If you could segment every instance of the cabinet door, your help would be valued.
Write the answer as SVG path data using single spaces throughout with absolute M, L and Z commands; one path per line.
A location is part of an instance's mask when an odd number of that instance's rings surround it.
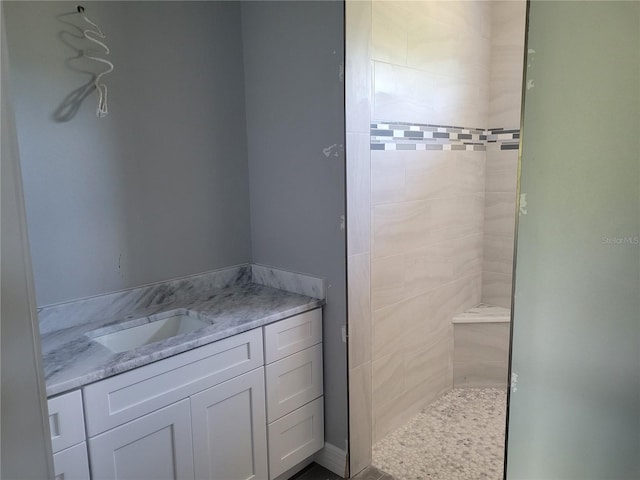
M 85 441 L 54 454 L 53 456 L 55 475 L 55 480 L 88 480 L 90 479 L 86 445 Z
M 213 387 L 191 397 L 192 421 L 195 473 L 197 479 L 230 480 L 267 479 L 266 415 L 265 410 L 264 379 L 264 368 L 260 368 Z
M 189 400 L 185 399 L 132 421 L 89 439 L 89 445 L 92 479 L 126 480 L 177 480 L 194 479 L 191 426 Z

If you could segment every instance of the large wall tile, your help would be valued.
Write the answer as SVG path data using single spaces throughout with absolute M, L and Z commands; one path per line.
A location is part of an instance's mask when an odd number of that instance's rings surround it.
M 403 392 L 402 396 L 386 404 L 374 406 L 374 430 L 373 439 L 374 443 L 380 440 L 393 431 L 402 425 L 418 413 L 425 407 L 451 388 L 451 368 L 447 368 L 446 370 L 442 369 L 435 371 L 431 379 L 407 389 Z
M 473 78 L 462 78 L 439 75 L 433 75 L 431 79 L 432 85 L 432 95 L 431 99 L 433 111 L 433 123 L 480 128 L 487 124 L 488 117 L 488 102 L 487 98 L 488 88 L 488 80 L 485 85 L 476 83 Z
M 489 102 L 489 128 L 520 126 L 520 112 L 522 93 L 522 82 L 524 51 L 524 39 L 526 8 L 526 2 L 521 0 L 507 1 L 493 2 L 491 22 L 492 31 L 491 46 L 491 68 Z
M 491 94 L 491 113 L 488 120 L 489 128 L 494 128 L 498 125 L 513 125 L 518 126 L 520 117 L 520 108 L 512 105 L 520 103 L 522 96 L 522 92 L 520 88 L 514 88 L 511 82 L 504 81 L 505 88 L 496 92 Z
M 485 189 L 485 169 L 487 152 L 481 151 L 456 151 L 453 165 L 455 184 L 454 193 L 457 195 L 464 195 L 478 193 L 484 193 Z
M 456 236 L 462 236 L 479 233 L 482 233 L 485 227 L 484 221 L 485 217 L 485 194 L 479 193 L 455 197 L 455 208 L 457 221 L 453 230 Z
M 509 0 L 505 1 L 492 1 L 491 20 L 492 31 L 491 40 L 493 45 L 503 45 L 524 44 L 525 23 L 526 11 L 526 0 Z
M 483 241 L 483 270 L 486 271 L 507 274 L 511 274 L 513 270 L 514 237 L 504 236 L 495 236 L 485 233 Z
M 414 10 L 412 20 L 415 25 L 428 25 L 434 21 L 438 21 L 450 26 L 451 29 L 456 32 L 468 32 L 476 34 L 486 38 L 490 37 L 491 2 L 472 2 L 465 0 L 432 0 L 423 2 L 407 2 L 413 5 L 418 5 Z
M 374 103 L 372 120 L 391 121 L 399 121 L 424 123 L 429 119 L 434 118 L 434 105 L 435 88 L 438 83 L 437 77 L 430 73 L 412 69 L 402 66 L 378 62 L 374 62 L 374 86 L 373 103 Z
M 348 304 L 349 316 L 348 331 L 349 347 L 348 353 L 349 359 L 349 368 L 353 368 L 371 360 L 372 336 L 372 322 L 370 276 L 370 257 L 369 253 L 358 254 L 347 258 L 349 284 L 348 293 L 349 300 Z
M 428 224 L 428 230 L 422 241 L 420 246 L 427 245 L 450 240 L 455 237 L 463 234 L 462 231 L 466 231 L 465 225 L 470 222 L 470 218 L 474 213 L 469 210 L 478 211 L 477 207 L 471 197 L 467 196 L 466 200 L 462 197 L 442 198 L 435 198 L 427 201 L 429 209 Z
M 405 283 L 405 290 L 408 296 L 412 297 L 435 289 L 454 280 L 454 271 L 455 267 L 453 255 L 454 251 L 452 242 L 443 242 L 409 252 L 404 255 Z
M 492 77 L 489 93 L 489 105 L 490 111 L 487 123 L 489 128 L 499 128 L 503 126 L 508 126 L 511 128 L 519 127 L 520 123 L 520 107 L 522 96 L 522 89 L 521 82 L 516 82 L 512 79 L 508 78 Z
M 374 405 L 374 419 L 373 424 L 374 428 L 373 439 L 374 443 L 380 440 L 393 431 L 401 426 L 428 404 L 435 399 L 439 395 L 430 392 L 430 386 L 427 381 L 408 390 L 403 391 L 401 396 L 385 404 Z
M 478 83 L 482 82 L 487 83 L 487 76 L 489 72 L 490 56 L 490 39 L 481 36 L 476 32 L 465 32 L 457 31 L 448 24 L 435 20 L 431 20 L 426 29 L 424 24 L 412 19 L 409 25 L 406 55 L 408 67 L 439 74 L 461 78 L 466 77 Z
M 483 267 L 483 235 L 478 233 L 455 239 L 452 242 L 453 252 L 454 274 L 455 278 L 462 278 L 481 274 Z
M 371 201 L 372 205 L 377 205 L 398 202 L 405 200 L 405 158 L 409 152 L 403 151 L 371 151 Z
M 370 133 L 372 86 L 371 47 L 372 1 L 350 1 L 345 1 L 345 63 L 344 67 L 347 188 L 347 245 L 349 312 L 349 434 L 348 440 L 350 472 L 354 475 L 371 464 L 371 453 L 373 425 L 372 392 L 372 365 L 370 361 L 372 338 L 372 322 L 370 292 L 371 209 L 370 204 Z
M 370 251 L 371 220 L 370 189 L 370 158 L 369 135 L 357 133 L 346 133 L 347 174 L 346 178 L 349 195 L 347 202 L 347 255 L 354 255 Z
M 359 472 L 368 466 L 371 462 L 372 428 L 372 385 L 371 381 L 372 373 L 371 363 L 368 362 L 355 368 L 349 370 L 349 455 L 351 476 L 355 476 Z
M 404 363 L 402 354 L 399 350 L 398 352 L 390 354 L 373 361 L 372 368 L 373 392 L 372 403 L 375 410 L 394 401 L 401 396 L 405 385 Z
M 434 310 L 433 299 L 437 299 L 433 292 L 426 293 L 410 299 L 411 303 L 412 313 L 409 322 L 409 329 L 419 338 L 420 344 L 414 347 L 418 349 L 423 349 L 445 337 L 450 334 L 451 322 L 442 322 L 442 318 L 434 314 Z M 412 346 L 414 342 L 411 340 L 405 343 L 408 346 Z
M 470 291 L 469 301 L 467 302 L 465 310 L 473 307 L 478 305 L 481 301 L 482 297 L 482 281 L 483 275 L 475 275 L 467 278 L 470 279 L 469 285 Z
M 397 304 L 374 311 L 373 316 L 373 358 L 378 359 L 386 355 L 401 351 L 405 343 L 405 339 L 408 334 L 407 328 L 411 315 L 411 302 L 404 301 Z
M 430 219 L 432 211 L 432 205 L 427 201 L 415 201 L 373 206 L 373 257 L 378 258 L 416 249 L 422 247 L 422 239 L 428 237 L 431 228 Z
M 345 100 L 346 104 L 345 115 L 345 127 L 347 132 L 369 133 L 370 120 L 371 82 L 372 75 L 370 58 L 371 54 L 371 39 L 372 1 L 347 1 L 345 5 Z M 351 198 L 349 190 L 346 190 Z
M 508 361 L 509 339 L 510 333 L 510 323 L 477 323 L 473 324 L 454 324 L 454 363 L 495 362 L 502 362 L 506 364 Z
M 491 150 L 486 152 L 486 179 L 485 192 L 506 192 L 513 193 L 513 197 L 514 209 L 516 200 L 515 195 L 517 184 L 518 150 Z
M 491 305 L 500 306 L 506 308 L 510 308 L 511 304 L 512 280 L 511 274 L 506 274 L 484 271 L 483 274 L 482 297 L 483 302 Z
M 455 193 L 456 175 L 454 158 L 457 152 L 451 151 L 410 151 L 405 153 L 405 196 L 407 200 L 418 200 L 442 197 L 452 197 Z
M 434 290 L 431 294 L 429 305 L 430 310 L 429 315 L 433 317 L 433 321 L 443 325 L 450 325 L 453 315 L 460 313 L 480 303 L 481 280 L 482 276 L 479 274 L 468 277 L 464 277 Z
M 398 121 L 479 127 L 484 126 L 488 119 L 488 77 L 485 85 L 476 84 L 471 77 L 454 77 L 418 70 L 397 65 L 375 62 L 374 71 L 374 121 Z
M 488 192 L 485 196 L 485 214 L 484 225 L 485 231 L 489 234 L 497 236 L 513 236 L 515 229 L 515 197 L 514 193 L 498 193 Z
M 488 150 L 486 168 L 486 198 L 484 236 L 482 302 L 510 306 L 512 261 L 513 253 L 513 234 L 515 227 L 515 214 L 518 152 L 514 150 Z M 491 21 L 492 32 L 491 41 L 491 69 L 489 99 L 489 127 L 517 128 L 520 124 L 520 120 L 524 50 L 524 28 L 526 12 L 526 1 L 493 2 Z
M 521 43 L 514 43 L 507 45 L 497 45 L 492 43 L 491 48 L 492 52 L 491 59 L 491 78 L 509 79 L 513 82 L 515 87 L 520 87 L 523 72 L 524 52 L 524 45 L 522 41 Z
M 454 372 L 454 376 L 453 380 L 454 388 L 484 388 L 488 387 L 499 388 L 507 388 L 508 366 L 508 362 L 474 362 L 472 363 L 456 363 L 453 368 Z
M 405 272 L 404 257 L 402 254 L 378 259 L 374 259 L 371 266 L 372 308 L 375 310 L 397 303 L 406 298 L 404 287 Z
M 405 385 L 408 390 L 426 382 L 430 383 L 430 390 L 434 391 L 436 395 L 442 393 L 452 387 L 452 376 L 450 376 L 450 371 L 452 364 L 452 342 L 451 329 L 449 329 L 444 336 L 434 337 L 430 343 L 423 345 L 418 348 L 408 349 L 403 353 L 404 363 Z
M 408 2 L 394 1 L 372 1 L 372 58 L 379 61 L 401 65 L 406 65 L 407 57 L 407 28 L 411 15 L 411 6 Z

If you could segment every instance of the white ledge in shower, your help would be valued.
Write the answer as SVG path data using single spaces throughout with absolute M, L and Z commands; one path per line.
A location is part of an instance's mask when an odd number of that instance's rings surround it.
M 454 315 L 452 319 L 452 323 L 510 323 L 510 309 L 486 304 L 480 304 L 462 313 Z

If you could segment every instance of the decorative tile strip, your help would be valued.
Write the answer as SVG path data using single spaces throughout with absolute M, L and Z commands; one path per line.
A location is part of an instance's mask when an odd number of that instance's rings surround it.
M 487 130 L 487 144 L 495 144 L 498 150 L 518 150 L 519 146 L 520 133 L 520 129 L 512 129 L 495 128 Z
M 448 150 L 481 151 L 486 150 L 488 145 L 494 144 L 497 149 L 507 150 L 518 148 L 520 133 L 518 129 L 506 129 L 498 128 L 488 129 L 428 124 L 417 124 L 401 122 L 385 122 L 370 124 L 370 150 Z

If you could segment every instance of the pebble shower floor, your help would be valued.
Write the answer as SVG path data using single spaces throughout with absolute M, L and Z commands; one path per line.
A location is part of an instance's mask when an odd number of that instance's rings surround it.
M 435 401 L 407 423 L 374 445 L 373 452 L 373 465 L 391 475 L 398 480 L 502 480 L 506 405 L 506 390 L 491 388 L 472 389 L 466 388 L 452 390 Z

